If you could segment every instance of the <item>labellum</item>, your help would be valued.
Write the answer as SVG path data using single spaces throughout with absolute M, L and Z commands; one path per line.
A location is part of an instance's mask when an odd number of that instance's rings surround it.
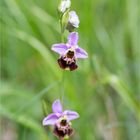
M 73 130 L 71 126 L 71 123 L 70 122 L 66 122 L 68 121 L 64 119 L 62 120 L 54 126 L 54 132 L 53 130 L 54 135 L 58 137 L 58 138 L 62 140 L 67 139 L 73 134 Z
M 58 63 L 61 68 L 64 69 L 72 71 L 78 68 L 77 63 L 76 65 L 76 60 L 74 56 L 74 51 L 70 50 L 69 49 L 65 56 L 61 56 L 58 60 Z

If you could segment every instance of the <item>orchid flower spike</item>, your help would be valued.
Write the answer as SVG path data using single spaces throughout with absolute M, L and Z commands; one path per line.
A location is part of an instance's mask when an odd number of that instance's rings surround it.
M 60 58 L 58 59 L 58 63 L 61 68 L 64 69 L 68 69 L 72 71 L 73 70 L 77 69 L 78 65 L 77 67 L 76 60 L 78 58 L 82 58 L 84 59 L 88 57 L 88 55 L 86 51 L 78 46 L 78 34 L 77 32 L 73 32 L 69 34 L 68 38 L 68 42 L 66 44 L 62 43 L 58 44 L 54 44 L 52 47 L 52 50 L 59 54 L 60 54 Z
M 74 111 L 68 110 L 63 111 L 62 108 L 62 106 L 60 100 L 55 100 L 52 106 L 53 113 L 49 114 L 48 116 L 43 119 L 43 125 L 53 125 L 54 127 L 54 131 L 53 131 L 56 136 L 61 139 L 68 138 L 73 134 L 73 130 L 71 126 L 71 122 L 70 121 L 78 118 L 79 116 L 79 114 L 78 113 Z

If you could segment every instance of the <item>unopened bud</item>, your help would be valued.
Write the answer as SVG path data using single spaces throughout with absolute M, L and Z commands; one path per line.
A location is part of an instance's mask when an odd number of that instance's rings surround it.
M 71 3 L 71 1 L 69 0 L 61 0 L 60 4 L 58 8 L 61 13 L 64 13 L 69 7 L 70 9 Z
M 74 29 L 74 28 L 78 28 L 79 27 L 79 23 L 80 23 L 79 19 L 75 11 L 71 11 L 69 12 L 69 16 L 67 28 L 71 33 Z

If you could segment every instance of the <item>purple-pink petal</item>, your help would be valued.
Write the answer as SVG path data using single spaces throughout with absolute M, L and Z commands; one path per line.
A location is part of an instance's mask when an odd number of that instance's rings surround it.
M 61 55 L 65 54 L 68 48 L 66 44 L 61 43 L 59 44 L 54 44 L 51 49 L 57 53 Z
M 62 113 L 62 106 L 60 100 L 56 100 L 53 102 L 52 109 L 54 113 Z
M 54 125 L 58 119 L 58 116 L 54 113 L 53 113 L 49 115 L 43 119 L 43 125 Z
M 65 110 L 64 113 L 64 115 L 68 116 L 67 117 L 68 122 L 69 121 L 79 118 L 79 114 L 77 112 L 69 110 Z
M 69 34 L 68 39 L 68 45 L 69 43 L 72 47 L 73 46 L 77 45 L 79 37 L 78 38 L 78 33 L 77 32 L 73 32 Z
M 75 57 L 78 58 L 88 58 L 88 56 L 87 52 L 83 49 L 79 47 L 77 49 L 76 47 Z

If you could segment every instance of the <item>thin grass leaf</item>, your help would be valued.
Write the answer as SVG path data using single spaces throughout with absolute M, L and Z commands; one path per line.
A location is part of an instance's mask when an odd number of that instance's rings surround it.
M 140 121 L 140 104 L 134 99 L 133 94 L 128 88 L 126 84 L 116 76 L 115 75 L 111 75 L 107 78 L 109 78 L 109 82 L 111 86 L 115 89 L 122 98 L 127 105 L 129 107 L 134 110 L 136 115 L 137 115 L 137 116 Z
M 30 9 L 33 15 L 39 19 L 43 22 L 48 25 L 52 28 L 59 33 L 60 33 L 60 27 L 58 25 L 60 24 L 56 24 L 59 22 L 56 20 L 50 15 L 45 11 L 37 6 L 38 5 L 34 5 L 34 7 L 33 5 L 31 9 Z
M 48 139 L 46 133 L 45 135 L 45 130 L 44 132 L 43 127 L 41 127 L 40 123 L 39 123 L 35 120 L 34 119 L 29 117 L 29 116 L 24 115 L 26 114 L 20 114 L 13 116 L 12 111 L 11 113 L 8 109 L 1 105 L 0 108 L 0 115 L 7 117 L 7 118 L 12 120 L 18 123 L 23 125 L 24 126 L 29 128 L 33 130 L 39 135 L 40 135 L 40 136 L 42 140 L 46 140 Z
M 36 38 L 20 30 L 15 30 L 15 34 L 14 35 L 19 39 L 28 43 L 29 44 L 35 49 L 39 52 L 46 62 L 46 64 L 48 64 L 51 69 L 56 77 L 59 79 L 60 77 L 59 70 L 54 66 L 56 66 L 56 62 L 52 56 L 49 51 L 45 46 L 43 43 L 42 43 Z
M 56 83 L 51 84 L 35 95 L 31 100 L 31 101 L 22 106 L 21 108 L 17 109 L 17 111 L 14 115 L 13 113 L 14 116 L 20 113 L 24 112 L 24 110 L 25 110 L 30 106 L 34 104 L 35 104 L 35 102 L 40 100 L 44 95 L 44 94 L 48 94 L 46 93 L 58 84 L 58 82 L 54 82 Z

